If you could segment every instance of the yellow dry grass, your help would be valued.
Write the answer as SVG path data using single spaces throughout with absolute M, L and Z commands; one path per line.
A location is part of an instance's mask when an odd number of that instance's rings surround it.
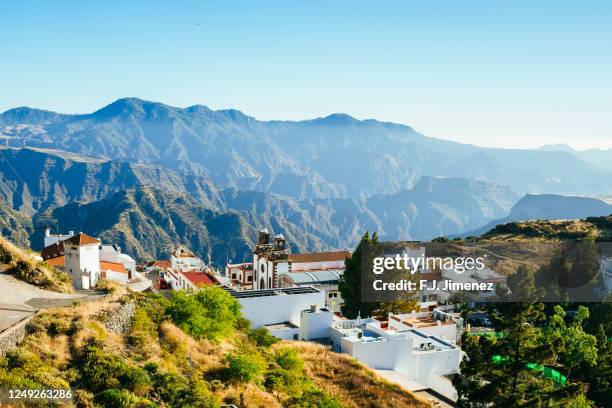
M 0 253 L 8 254 L 11 259 L 7 265 L 3 265 L 4 270 L 16 266 L 18 262 L 22 261 L 30 272 L 31 278 L 27 282 L 48 290 L 64 293 L 73 293 L 74 289 L 69 277 L 65 273 L 55 269 L 44 262 L 38 261 L 30 254 L 11 243 L 11 242 L 0 236 Z
M 429 403 L 420 399 L 408 391 L 383 379 L 364 365 L 347 355 L 335 353 L 328 348 L 319 344 L 300 342 L 282 343 L 275 347 L 286 346 L 296 348 L 304 361 L 306 372 L 320 388 L 338 397 L 347 406 L 357 408 L 371 407 L 376 408 L 429 407 Z

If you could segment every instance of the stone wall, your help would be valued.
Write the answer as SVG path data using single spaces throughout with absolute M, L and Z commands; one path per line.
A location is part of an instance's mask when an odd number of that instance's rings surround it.
M 26 325 L 30 322 L 34 315 L 34 313 L 13 326 L 0 333 L 0 357 L 4 356 L 7 353 L 16 347 L 24 338 L 26 334 Z

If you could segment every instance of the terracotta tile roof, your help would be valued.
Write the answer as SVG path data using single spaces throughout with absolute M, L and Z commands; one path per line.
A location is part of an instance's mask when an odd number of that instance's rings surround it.
M 56 267 L 62 267 L 62 269 L 65 265 L 65 256 L 62 255 L 57 257 L 46 259 L 45 262 L 51 266 Z
M 44 260 L 53 258 L 58 257 L 64 254 L 64 248 L 62 243 L 55 243 L 46 247 L 41 251 L 41 255 Z
M 351 251 L 336 251 L 334 252 L 322 252 L 316 253 L 294 254 L 289 254 L 289 260 L 295 263 L 318 262 L 345 261 L 344 260 L 351 257 Z
M 149 266 L 156 267 L 163 269 L 170 268 L 171 266 L 171 261 L 169 260 L 156 260 Z
M 210 276 L 206 273 L 202 272 L 183 272 L 182 275 L 196 286 L 199 287 L 216 285 L 216 281 Z
M 115 272 L 127 274 L 128 272 L 124 265 L 120 263 L 117 263 L 105 261 L 100 261 L 100 269 L 101 271 L 105 270 L 109 270 Z
M 99 240 L 88 235 L 83 233 L 80 233 L 76 235 L 61 242 L 69 243 L 75 245 L 83 245 L 96 244 L 100 244 Z

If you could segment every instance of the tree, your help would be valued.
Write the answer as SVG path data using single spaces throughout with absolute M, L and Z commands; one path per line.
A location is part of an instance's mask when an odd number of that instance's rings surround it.
M 555 345 L 544 342 L 542 333 L 537 324 L 545 318 L 543 305 L 536 302 L 539 295 L 533 284 L 533 273 L 527 268 L 523 266 L 517 270 L 516 274 L 508 278 L 508 285 L 513 293 L 521 291 L 523 298 L 532 301 L 496 304 L 497 310 L 492 317 L 498 331 L 502 332 L 504 336 L 475 336 L 465 333 L 462 339 L 462 347 L 466 354 L 461 366 L 461 375 L 456 376 L 453 382 L 458 392 L 460 406 L 469 407 L 493 406 L 505 407 L 538 405 L 541 401 L 565 397 L 565 395 L 556 396 L 554 384 L 551 380 L 542 376 L 540 372 L 529 368 L 535 365 L 540 366 L 555 360 Z
M 349 318 L 355 318 L 360 314 L 365 317 L 371 315 L 372 311 L 378 308 L 379 302 L 361 302 L 362 297 L 361 293 L 362 285 L 361 279 L 362 267 L 362 262 L 369 259 L 378 250 L 378 237 L 375 232 L 370 238 L 369 232 L 366 232 L 351 257 L 345 260 L 346 268 L 343 275 L 343 279 L 339 285 L 340 292 L 345 303 L 342 309 L 343 314 Z
M 208 287 L 193 293 L 188 293 L 181 291 L 174 292 L 166 312 L 178 326 L 196 338 L 204 338 L 216 341 L 232 334 L 235 330 L 241 316 L 240 305 L 237 300 L 224 290 L 217 287 Z
M 585 332 L 582 327 L 583 322 L 589 318 L 589 309 L 583 306 L 579 306 L 577 314 L 570 325 L 566 324 L 565 319 L 566 313 L 560 305 L 556 305 L 554 309 L 555 311 L 545 332 L 548 341 L 551 342 L 561 341 L 563 345 L 559 355 L 559 360 L 567 370 L 566 375 L 569 378 L 573 369 L 583 364 L 592 367 L 597 363 L 598 353 L 596 337 Z

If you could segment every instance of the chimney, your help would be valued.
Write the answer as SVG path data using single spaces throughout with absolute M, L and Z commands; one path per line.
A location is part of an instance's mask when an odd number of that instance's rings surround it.
M 48 226 L 46 226 L 45 229 L 45 237 L 47 238 L 51 236 L 51 228 Z
M 74 236 L 74 231 L 70 230 L 72 231 L 69 231 L 68 235 L 70 236 Z
M 317 305 L 315 304 L 311 304 L 310 307 L 310 312 L 313 313 L 317 312 Z

